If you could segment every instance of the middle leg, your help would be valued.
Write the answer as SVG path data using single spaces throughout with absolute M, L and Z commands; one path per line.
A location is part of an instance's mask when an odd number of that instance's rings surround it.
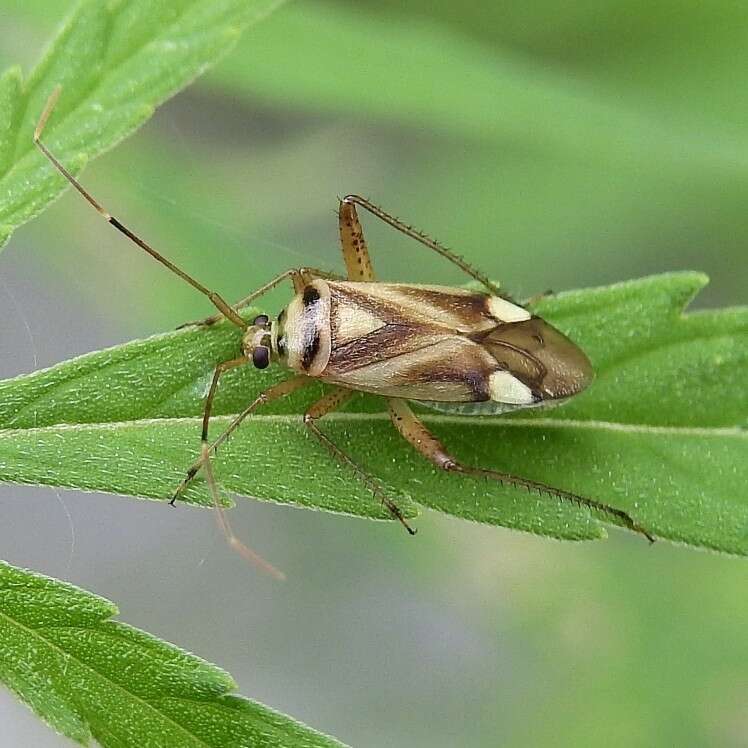
M 350 468 L 359 479 L 377 497 L 393 516 L 405 527 L 409 534 L 415 535 L 416 531 L 408 523 L 399 507 L 384 493 L 379 483 L 369 475 L 326 435 L 319 428 L 316 423 L 318 419 L 342 406 L 354 395 L 355 391 L 340 388 L 336 388 L 311 406 L 304 415 L 304 423 L 316 437 L 331 453 L 339 461 Z

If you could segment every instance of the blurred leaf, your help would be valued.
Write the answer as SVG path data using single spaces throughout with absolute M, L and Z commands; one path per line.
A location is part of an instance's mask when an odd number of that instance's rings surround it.
M 633 98 L 629 103 L 580 76 L 536 62 L 505 47 L 483 45 L 428 17 L 419 19 L 373 11 L 369 7 L 311 1 L 289 5 L 264 25 L 261 33 L 237 49 L 232 65 L 219 66 L 207 81 L 220 84 L 242 97 L 251 92 L 269 101 L 306 106 L 313 110 L 327 109 L 366 118 L 371 116 L 463 137 L 487 139 L 516 149 L 517 143 L 546 154 L 558 152 L 586 163 L 598 160 L 622 169 L 654 173 L 663 168 L 682 174 L 684 170 L 706 169 L 744 181 L 748 170 L 745 139 L 717 126 L 707 134 L 703 126 L 691 127 L 658 115 L 656 107 L 647 108 Z M 293 57 L 284 53 L 289 48 L 295 49 Z
M 342 746 L 339 742 L 314 731 L 258 703 L 228 694 L 237 687 L 228 673 L 188 653 L 132 627 L 108 619 L 119 612 L 113 604 L 75 586 L 0 563 L 0 680 L 57 731 L 85 745 L 94 737 L 103 748 L 154 745 L 162 747 L 211 746 L 218 748 L 237 746 L 301 748 Z
M 21 98 L 22 79 L 20 70 L 16 68 L 10 68 L 0 78 L 0 173 L 5 173 L 12 163 L 14 139 L 13 134 L 17 124 L 18 111 Z
M 45 134 L 50 149 L 75 173 L 91 158 L 115 145 L 149 118 L 156 106 L 190 82 L 231 47 L 246 26 L 272 10 L 282 0 L 183 0 L 164 2 L 133 0 L 110 3 L 87 0 L 81 4 L 29 78 L 22 85 L 18 69 L 11 69 L 0 81 L 0 245 L 6 242 L 13 230 L 37 214 L 64 190 L 66 182 L 32 146 L 32 133 L 47 98 L 56 85 L 62 85 L 63 93 Z
M 346 174 L 344 187 L 400 205 L 423 206 L 420 222 L 433 230 L 442 215 L 449 215 L 449 229 L 461 244 L 482 231 L 475 244 L 487 254 L 497 246 L 517 253 L 512 279 L 529 273 L 526 252 L 555 261 L 557 255 L 578 260 L 563 266 L 574 269 L 590 255 L 596 259 L 586 272 L 587 283 L 604 283 L 620 277 L 704 264 L 704 247 L 719 247 L 708 270 L 716 282 L 708 298 L 739 298 L 748 278 L 748 264 L 741 261 L 748 236 L 744 207 L 748 198 L 748 147 L 740 125 L 748 99 L 735 84 L 734 49 L 744 42 L 735 32 L 744 10 L 722 7 L 722 1 L 672 17 L 671 10 L 654 11 L 612 3 L 575 5 L 558 15 L 546 5 L 486 8 L 482 3 L 463 13 L 446 3 L 399 6 L 396 13 L 373 3 L 362 5 L 311 1 L 282 8 L 262 29 L 261 38 L 245 38 L 228 61 L 210 74 L 199 86 L 223 86 L 235 97 L 260 97 L 278 106 L 333 112 L 372 130 L 372 121 L 409 126 L 408 157 L 384 192 L 372 177 Z M 705 22 L 709 17 L 709 47 L 723 58 L 713 71 L 702 57 Z M 475 25 L 479 18 L 493 43 L 481 43 L 457 28 Z M 301 71 L 282 50 L 290 45 L 305 62 Z M 570 55 L 584 60 L 557 59 L 559 42 Z M 631 70 L 640 70 L 639 85 L 632 85 Z M 721 119 L 719 112 L 726 107 L 737 111 Z M 657 22 L 659 33 L 652 35 L 650 24 Z M 425 132 L 444 136 L 425 139 Z M 631 39 L 631 27 L 641 32 Z
M 504 418 L 424 416 L 455 453 L 467 462 L 503 470 L 579 493 L 624 509 L 659 536 L 734 553 L 748 554 L 748 506 L 741 487 L 748 484 L 746 460 L 748 393 L 741 382 L 748 360 L 748 310 L 737 309 L 681 315 L 682 308 L 706 282 L 703 275 L 682 272 L 544 299 L 537 309 L 586 349 L 598 373 L 594 385 L 563 408 Z M 236 356 L 240 333 L 224 323 L 208 330 L 188 329 L 94 353 L 33 374 L 0 383 L 0 479 L 11 482 L 38 483 L 167 499 L 197 453 L 201 401 L 216 363 Z M 412 516 L 415 503 L 464 518 L 570 539 L 597 537 L 601 530 L 585 509 L 456 476 L 445 476 L 409 450 L 394 434 L 376 398 L 360 396 L 347 411 L 324 419 L 326 431 L 377 476 Z M 226 490 L 259 498 L 363 516 L 387 518 L 377 503 L 306 434 L 298 414 L 311 397 L 303 391 L 248 420 L 216 460 L 216 473 Z M 214 434 L 282 372 L 260 373 L 248 365 L 225 376 L 217 398 Z M 211 504 L 204 485 L 196 482 L 184 498 L 197 503 Z

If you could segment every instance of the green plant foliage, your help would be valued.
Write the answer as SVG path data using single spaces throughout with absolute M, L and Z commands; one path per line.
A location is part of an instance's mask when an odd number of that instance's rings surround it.
M 298 105 L 411 124 L 464 137 L 502 144 L 517 140 L 547 155 L 559 151 L 569 156 L 600 160 L 630 169 L 714 169 L 733 177 L 745 173 L 744 143 L 717 128 L 701 139 L 652 114 L 653 108 L 639 111 L 590 85 L 588 77 L 575 78 L 561 69 L 549 69 L 501 44 L 488 45 L 455 30 L 467 16 L 444 4 L 440 10 L 450 23 L 439 22 L 440 9 L 430 7 L 417 17 L 418 8 L 396 4 L 400 14 L 383 15 L 380 9 L 311 1 L 289 5 L 266 24 L 261 37 L 237 51 L 242 63 L 220 67 L 209 80 L 246 96 L 248 91 L 274 102 L 294 101 Z M 503 24 L 512 14 L 504 7 L 474 7 L 475 15 L 482 20 L 473 29 L 499 35 Z M 278 65 L 294 65 L 293 74 L 279 75 Z M 283 52 L 290 47 L 296 51 L 293 60 Z M 486 13 L 496 16 L 492 23 L 485 23 Z M 537 13 L 547 16 L 551 9 Z
M 342 746 L 337 742 L 257 703 L 229 694 L 236 686 L 228 672 L 128 625 L 110 620 L 118 611 L 112 603 L 76 587 L 0 562 L 0 680 L 59 732 L 85 745 L 94 737 L 103 748 L 118 746 L 205 747 L 227 748 L 234 746 L 301 748 Z
M 12 68 L 0 80 L 0 246 L 6 242 L 13 230 L 36 215 L 62 192 L 66 184 L 32 145 L 32 134 L 47 98 L 57 84 L 64 90 L 47 132 L 47 143 L 75 174 L 91 158 L 115 145 L 149 118 L 156 106 L 189 82 L 231 48 L 245 27 L 277 6 L 281 0 L 172 0 L 165 2 L 134 0 L 109 3 L 87 0 L 79 5 L 44 57 L 26 81 L 22 81 L 20 70 Z
M 744 69 L 734 65 L 740 43 L 732 30 L 744 26 L 745 9 L 722 0 L 690 7 L 684 14 L 663 8 L 653 15 L 646 4 L 576 3 L 559 12 L 555 3 L 477 3 L 466 9 L 447 2 L 371 3 L 364 5 L 308 1 L 286 5 L 268 21 L 258 39 L 246 38 L 231 55 L 230 64 L 218 67 L 197 85 L 205 92 L 222 88 L 229 96 L 247 98 L 250 113 L 256 98 L 294 112 L 300 107 L 364 126 L 393 127 L 418 143 L 425 133 L 440 134 L 427 143 L 423 164 L 392 165 L 385 176 L 338 167 L 340 190 L 359 190 L 469 253 L 473 261 L 528 291 L 539 283 L 538 268 L 550 270 L 554 287 L 571 288 L 668 269 L 697 266 L 707 271 L 714 282 L 703 303 L 716 304 L 727 298 L 741 303 L 748 280 L 748 263 L 742 262 L 748 237 L 744 207 L 748 199 L 748 166 L 743 126 L 748 108 Z M 305 63 L 301 67 L 282 51 L 290 46 Z
M 334 196 L 358 190 L 447 242 L 518 291 L 584 287 L 676 268 L 700 267 L 713 278 L 698 305 L 744 303 L 748 278 L 744 123 L 748 114 L 748 68 L 743 64 L 748 5 L 720 0 L 704 3 L 490 3 L 307 0 L 288 4 L 250 33 L 164 117 L 85 176 L 95 195 L 209 287 L 237 297 L 290 263 L 334 266 Z M 399 527 L 330 522 L 325 540 L 310 538 L 303 513 L 291 512 L 276 540 L 298 564 L 292 596 L 228 594 L 241 621 L 239 606 L 273 624 L 260 633 L 271 689 L 293 669 L 305 683 L 321 669 L 336 674 L 314 694 L 355 744 L 440 745 L 731 745 L 745 732 L 746 565 L 732 558 L 618 537 L 611 544 L 558 544 L 451 522 L 423 520 L 413 541 Z M 676 533 L 744 553 L 745 447 L 744 325 L 735 311 L 690 315 L 671 324 L 700 279 L 656 286 L 620 305 L 620 320 L 610 324 L 620 293 L 599 294 L 593 307 L 556 314 L 556 298 L 543 303 L 544 314 L 571 330 L 578 316 L 597 315 L 580 329 L 599 370 L 593 390 L 559 410 L 491 422 L 432 420 L 433 427 L 467 460 L 516 467 L 629 506 L 647 504 Z M 141 277 L 128 248 L 74 197 L 19 233 L 9 272 L 18 266 L 41 295 L 18 299 L 28 309 L 71 298 L 64 308 L 121 341 L 209 312 L 191 290 L 157 268 Z M 191 391 L 158 390 L 172 375 L 162 358 L 116 400 L 116 365 L 88 388 L 69 380 L 14 395 L 20 424 L 42 423 L 66 406 L 73 420 L 68 430 L 43 426 L 48 449 L 36 474 L 28 468 L 37 437 L 30 432 L 16 474 L 48 482 L 59 468 L 48 451 L 65 448 L 60 460 L 81 460 L 74 410 L 90 420 L 92 457 L 113 468 L 110 483 L 141 471 L 168 493 L 198 449 L 200 399 Z M 216 466 L 220 478 L 261 497 L 314 489 L 315 473 L 329 466 L 328 456 L 293 421 L 285 433 L 268 419 L 243 429 Z M 381 403 L 361 398 L 327 427 L 394 488 L 475 512 L 490 502 L 500 520 L 511 512 L 509 492 L 475 496 L 443 487 L 458 479 L 430 475 L 382 418 L 351 419 L 381 410 Z M 8 0 L 0 13 L 0 70 L 31 57 L 75 0 Z M 364 225 L 383 279 L 454 283 L 448 271 L 397 249 L 398 239 L 370 221 Z M 278 372 L 255 378 L 250 370 L 230 375 L 222 395 L 220 413 L 233 413 Z M 164 431 L 142 429 L 148 447 L 124 459 L 124 441 L 112 424 L 121 418 L 138 428 L 151 413 Z M 32 346 L 11 308 L 3 351 L 18 371 Z M 241 638 L 226 632 L 222 659 L 241 683 Z M 246 571 L 229 559 L 218 588 L 245 590 Z M 196 391 L 204 392 L 209 374 L 196 345 L 173 363 L 189 367 L 197 350 Z M 13 100 L 22 78 L 14 70 L 0 77 L 0 101 Z M 541 517 L 548 500 L 518 495 L 516 508 Z M 205 604 L 191 607 L 186 623 L 210 626 L 213 609 Z M 267 410 L 274 417 L 299 412 L 311 394 Z M 50 327 L 79 351 L 81 331 Z M 154 442 L 162 432 L 175 456 L 164 460 Z M 299 606 L 310 613 L 302 637 L 294 630 Z M 225 333 L 217 329 L 197 340 L 202 348 Z M 9 126 L 9 106 L 1 105 L 0 132 Z M 524 435 L 533 453 L 513 457 Z M 77 563 L 87 557 L 78 525 Z M 38 550 L 54 566 L 54 546 Z M 35 344 L 46 357 L 45 328 Z M 171 416 L 188 416 L 181 433 Z M 90 479 L 80 463 L 75 481 Z M 384 441 L 380 456 L 367 440 Z M 339 472 L 351 492 L 356 482 Z
M 623 508 L 659 537 L 738 554 L 748 553 L 744 529 L 748 521 L 746 460 L 748 394 L 740 382 L 748 360 L 748 311 L 743 308 L 682 315 L 682 309 L 707 280 L 698 273 L 676 273 L 543 299 L 537 310 L 580 343 L 590 356 L 598 376 L 589 390 L 561 408 L 508 417 L 477 418 L 423 414 L 441 438 L 466 462 L 513 472 Z M 197 454 L 201 403 L 216 363 L 236 356 L 240 333 L 227 322 L 209 329 L 185 329 L 84 356 L 46 370 L 0 383 L 0 479 L 11 482 L 40 483 L 164 499 L 169 496 Z M 569 539 L 600 537 L 602 530 L 586 510 L 498 485 L 442 474 L 411 451 L 394 433 L 377 398 L 360 396 L 345 412 L 325 419 L 327 432 L 383 482 L 411 516 L 416 504 L 468 519 Z M 218 456 L 215 471 L 226 490 L 268 500 L 369 517 L 388 518 L 380 505 L 306 433 L 298 413 L 320 390 L 315 383 L 312 394 L 302 392 L 249 418 Z M 225 375 L 216 406 L 213 435 L 282 372 L 267 374 L 248 366 Z M 184 499 L 210 505 L 205 485 L 196 481 Z

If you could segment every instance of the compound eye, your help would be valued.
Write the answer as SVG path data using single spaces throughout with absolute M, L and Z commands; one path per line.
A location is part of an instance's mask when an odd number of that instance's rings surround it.
M 259 346 L 254 349 L 252 356 L 252 360 L 255 367 L 259 369 L 267 368 L 270 361 L 270 352 L 268 348 L 264 346 Z
M 263 314 L 258 316 L 253 320 L 253 325 L 259 327 L 264 327 L 268 325 L 269 319 L 268 315 Z

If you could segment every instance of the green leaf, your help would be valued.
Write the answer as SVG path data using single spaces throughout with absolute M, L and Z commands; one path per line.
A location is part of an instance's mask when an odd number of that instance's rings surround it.
M 81 3 L 32 74 L 23 84 L 18 69 L 11 69 L 0 80 L 0 243 L 5 242 L 15 228 L 28 221 L 64 191 L 66 182 L 32 145 L 32 133 L 48 97 L 56 85 L 62 85 L 62 95 L 44 136 L 50 149 L 76 174 L 88 160 L 115 145 L 147 120 L 156 106 L 187 84 L 231 48 L 245 27 L 277 6 L 282 0 L 132 0 L 109 3 L 87 0 Z
M 590 389 L 561 408 L 507 417 L 477 418 L 424 414 L 425 419 L 461 460 L 542 481 L 622 508 L 659 537 L 738 554 L 748 554 L 748 506 L 745 497 L 748 394 L 741 381 L 748 362 L 748 311 L 744 308 L 682 314 L 682 309 L 707 280 L 698 273 L 676 273 L 550 297 L 538 304 L 538 311 L 579 343 L 589 354 L 598 376 Z M 0 480 L 74 487 L 166 499 L 197 455 L 202 404 L 215 364 L 236 356 L 240 334 L 226 322 L 209 329 L 186 329 L 84 356 L 43 371 L 0 383 Z M 467 478 L 444 475 L 420 458 L 396 436 L 376 398 L 359 396 L 345 412 L 324 419 L 326 432 L 378 477 L 410 516 L 419 505 L 468 519 L 569 539 L 600 537 L 602 529 L 586 509 Z M 226 490 L 267 500 L 376 518 L 388 518 L 376 501 L 306 433 L 298 413 L 321 391 L 316 384 L 247 420 L 215 460 L 215 473 Z M 215 435 L 266 386 L 284 376 L 282 372 L 261 373 L 247 365 L 224 376 L 211 429 Z M 184 499 L 210 505 L 205 485 L 196 481 Z
M 342 746 L 342 744 L 258 703 L 228 694 L 236 685 L 229 674 L 215 666 L 128 625 L 108 620 L 119 612 L 112 603 L 76 587 L 0 562 L 0 680 L 57 731 L 85 745 L 93 737 L 103 746 L 208 747 L 227 748 L 231 746 L 284 747 Z

